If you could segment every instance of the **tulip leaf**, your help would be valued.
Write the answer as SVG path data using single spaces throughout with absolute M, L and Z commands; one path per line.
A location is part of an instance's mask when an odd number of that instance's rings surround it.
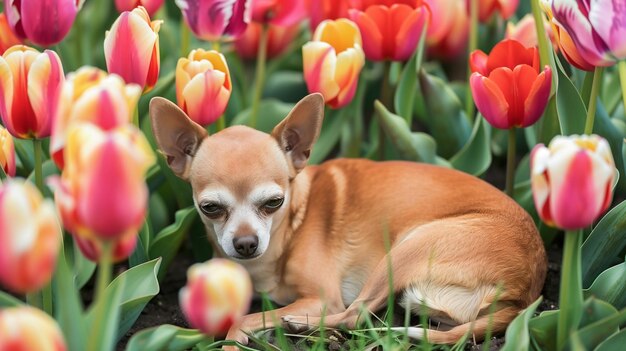
M 115 318 L 119 318 L 119 327 L 108 331 L 110 338 L 114 341 L 124 335 L 132 326 L 140 314 L 147 304 L 160 290 L 157 278 L 157 273 L 162 260 L 159 258 L 134 267 L 124 272 L 114 279 L 106 289 L 104 295 L 104 300 L 113 300 L 115 294 L 120 295 L 114 299 L 116 304 L 109 302 L 108 308 L 119 310 Z M 96 314 L 98 310 L 98 305 L 87 313 L 88 321 L 95 322 Z
M 455 155 L 450 159 L 450 163 L 454 168 L 476 176 L 483 174 L 489 167 L 492 160 L 490 146 L 490 141 L 489 126 L 485 124 L 487 123 L 483 118 L 479 117 L 475 119 L 473 131 L 466 145 Z
M 417 75 L 420 70 L 424 54 L 426 31 L 424 26 L 419 41 L 414 53 L 410 59 L 405 65 L 401 73 L 394 97 L 394 107 L 397 114 L 405 119 L 409 125 L 411 125 L 415 102 L 419 95 L 419 89 L 417 79 Z
M 626 329 L 624 329 L 619 332 L 611 336 L 599 344 L 595 351 L 613 351 L 622 349 L 626 343 Z
M 302 71 L 278 71 L 269 75 L 263 91 L 263 99 L 274 98 L 283 101 L 296 103 L 304 96 L 308 94 L 307 87 L 303 76 Z
M 542 143 L 547 144 L 557 135 L 561 134 L 561 132 L 558 115 L 557 108 L 556 95 L 554 95 L 549 100 L 543 115 L 537 123 L 533 127 L 536 131 L 536 143 Z
M 609 303 L 600 299 L 593 297 L 589 297 L 591 298 L 586 299 L 582 307 L 582 313 L 580 322 L 577 329 L 583 328 L 601 320 L 605 318 L 613 315 L 617 313 L 617 309 Z
M 563 135 L 583 134 L 584 132 L 586 117 L 586 106 L 571 80 L 559 68 L 558 70 L 559 88 L 556 95 L 558 118 Z
M 435 163 L 436 146 L 436 142 L 430 135 L 423 133 L 412 133 L 409 128 L 405 120 L 401 117 L 389 112 L 381 102 L 377 100 L 375 104 L 376 115 L 382 127 L 400 153 L 410 160 L 420 162 Z
M 344 126 L 349 119 L 351 109 L 347 107 L 342 109 L 333 111 L 336 113 L 329 113 L 324 120 L 320 135 L 311 152 L 309 163 L 312 164 L 317 164 L 322 162 L 325 160 L 336 145 L 340 138 Z
M 65 337 L 69 350 L 85 350 L 86 334 L 87 330 L 84 321 L 82 301 L 79 294 L 79 290 L 76 285 L 78 279 L 75 278 L 76 271 L 72 272 L 67 262 L 66 254 L 63 249 L 58 257 L 57 265 L 55 275 L 55 279 L 53 279 L 53 290 L 55 307 L 55 317 Z M 81 254 L 75 251 L 75 255 L 81 255 Z
M 619 309 L 626 307 L 626 280 L 626 263 L 622 263 L 606 270 L 599 275 L 594 281 L 589 288 L 584 290 L 585 297 L 589 297 L 593 296 L 609 303 Z
M 189 349 L 198 343 L 209 338 L 198 331 L 199 330 L 186 329 L 171 325 L 166 324 L 153 328 L 143 330 L 132 336 L 125 350 L 128 351 L 142 351 L 146 350 L 159 351 L 181 351 Z
M 146 219 L 139 232 L 139 233 L 135 249 L 128 259 L 129 267 L 133 267 L 146 262 L 149 261 L 148 254 L 148 249 L 150 245 L 151 237 L 151 231 L 150 220 Z M 154 215 L 153 211 L 148 213 L 150 217 Z
M 587 287 L 605 270 L 619 262 L 623 262 L 622 254 L 626 246 L 626 240 L 624 240 L 623 235 L 626 225 L 626 201 L 623 201 L 604 216 L 595 227 L 582 246 L 582 267 L 583 287 Z
M 619 325 L 626 322 L 626 308 L 618 312 L 615 312 L 589 324 L 573 332 L 569 340 L 577 340 L 582 343 L 583 349 L 587 350 L 591 350 L 593 349 L 610 336 L 618 331 Z
M 526 350 L 530 349 L 530 341 L 528 324 L 536 309 L 539 305 L 543 298 L 540 296 L 534 303 L 529 306 L 515 318 L 507 328 L 505 338 L 505 345 L 499 350 L 503 351 Z
M 175 217 L 175 222 L 158 233 L 150 245 L 149 252 L 149 259 L 155 259 L 160 257 L 162 260 L 158 274 L 159 281 L 163 279 L 171 263 L 175 257 L 185 236 L 194 220 L 197 213 L 196 209 L 193 206 L 177 211 Z
M 287 103 L 274 99 L 265 99 L 260 102 L 259 111 L 259 117 L 257 121 L 256 129 L 268 133 L 272 131 L 272 129 L 286 117 L 294 106 L 294 104 Z M 232 125 L 247 125 L 251 114 L 251 109 L 248 108 L 234 117 Z
M 465 145 L 471 134 L 471 128 L 463 107 L 459 99 L 453 90 L 440 78 L 429 74 L 422 70 L 419 75 L 419 80 L 422 93 L 424 97 L 427 116 L 426 121 L 430 132 L 432 136 L 436 141 L 438 146 L 438 153 L 445 158 L 451 157 L 455 154 Z
M 542 312 L 539 316 L 532 318 L 529 322 L 529 329 L 534 340 L 541 348 L 541 350 L 556 350 L 556 343 L 557 327 L 559 312 L 558 310 L 554 311 L 548 311 Z
M 88 335 L 86 342 L 86 346 L 80 350 L 87 350 L 110 351 L 114 349 L 118 333 L 118 326 L 120 321 L 121 303 L 125 284 L 128 280 L 124 279 L 115 284 L 111 283 L 104 293 L 94 304 L 88 312 L 85 319 L 85 324 Z
M 596 115 L 593 132 L 606 138 L 610 145 L 612 154 L 615 162 L 616 167 L 619 171 L 626 170 L 622 152 L 622 147 L 624 144 L 624 137 L 611 121 L 611 120 L 607 113 L 601 100 L 598 100 L 597 105 Z M 617 188 L 623 191 L 626 191 L 626 176 L 619 180 Z
M 73 241 L 73 262 L 74 282 L 77 289 L 81 289 L 91 278 L 95 270 L 96 264 L 88 259 L 83 255 L 75 241 Z
M 24 304 L 24 302 L 1 290 L 0 291 L 0 308 L 16 307 L 25 305 Z

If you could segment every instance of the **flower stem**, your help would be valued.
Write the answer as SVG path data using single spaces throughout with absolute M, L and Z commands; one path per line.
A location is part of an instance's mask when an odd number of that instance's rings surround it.
M 101 256 L 99 261 L 98 274 L 96 284 L 96 290 L 95 301 L 98 302 L 103 296 L 106 289 L 110 282 L 112 274 L 112 255 L 113 243 L 110 241 L 102 241 L 102 249 Z
M 217 119 L 216 124 L 216 132 L 218 132 L 226 128 L 225 116 L 223 115 L 222 115 Z
M 266 63 L 266 55 L 268 40 L 268 25 L 263 23 L 261 30 L 257 55 L 256 75 L 255 82 L 255 87 L 249 124 L 250 127 L 255 128 L 257 123 L 261 97 L 264 86 Z
M 43 309 L 47 314 L 52 315 L 53 315 L 53 307 L 52 286 L 52 282 L 50 282 L 45 285 L 41 291 L 42 298 L 43 302 Z
M 563 350 L 568 340 L 570 335 L 578 325 L 581 317 L 581 312 L 583 298 L 582 293 L 581 264 L 581 250 L 582 234 L 581 230 L 565 231 L 560 290 L 559 299 L 559 306 L 560 310 L 558 319 L 557 334 L 557 350 Z
M 477 49 L 478 41 L 478 8 L 479 4 L 478 0 L 470 0 L 470 27 L 469 42 L 468 51 L 470 55 L 474 51 Z M 466 91 L 466 96 L 465 100 L 466 104 L 465 108 L 466 116 L 470 122 L 474 120 L 474 103 L 471 90 L 469 87 L 469 78 L 472 74 L 471 69 L 468 64 L 467 73 L 467 79 L 468 85 Z
M 137 104 L 134 109 L 132 123 L 138 128 L 142 128 L 140 127 L 139 116 L 139 107 Z
M 180 24 L 181 49 L 181 56 L 186 58 L 189 52 L 190 42 L 190 31 L 185 21 L 181 19 Z
M 516 159 L 516 127 L 509 128 L 508 143 L 507 157 L 506 178 L 506 194 L 513 198 L 514 192 L 515 173 Z
M 44 189 L 43 186 L 43 171 L 42 162 L 43 164 L 42 157 L 43 159 L 42 150 L 42 143 L 41 139 L 33 139 L 33 143 L 35 163 L 34 167 L 35 177 L 35 183 L 40 192 L 43 194 Z
M 593 131 L 593 127 L 596 113 L 596 105 L 603 71 L 604 67 L 596 67 L 594 73 L 592 85 L 591 92 L 589 99 L 586 121 L 585 125 L 584 134 L 590 135 Z
M 618 68 L 621 86 L 623 100 L 624 110 L 625 115 L 626 113 L 626 62 L 625 60 L 621 60 L 618 64 Z
M 215 51 L 220 51 L 220 41 L 218 40 L 211 42 L 211 49 Z
M 537 35 L 538 44 L 541 66 L 543 67 L 546 65 L 551 65 L 550 51 L 550 47 L 548 43 L 546 31 L 545 30 L 542 12 L 538 0 L 531 0 L 531 9 L 535 24 L 535 28 Z M 553 69 L 553 75 L 556 76 L 555 72 Z

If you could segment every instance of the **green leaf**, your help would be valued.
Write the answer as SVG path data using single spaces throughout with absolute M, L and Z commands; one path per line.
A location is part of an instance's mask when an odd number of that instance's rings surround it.
M 507 328 L 505 338 L 505 344 L 501 350 L 502 351 L 529 350 L 530 346 L 530 341 L 528 324 L 536 309 L 539 305 L 543 298 L 540 296 L 534 303 L 529 306 L 515 318 Z
M 91 278 L 95 272 L 96 264 L 85 257 L 80 250 L 80 249 L 74 240 L 66 240 L 66 242 L 71 241 L 71 246 L 66 246 L 66 254 L 71 252 L 71 256 L 69 259 L 73 262 L 72 267 L 74 278 L 74 283 L 77 289 L 81 289 Z
M 322 162 L 325 160 L 336 145 L 340 138 L 343 127 L 348 121 L 349 113 L 347 113 L 351 110 L 346 107 L 340 110 L 336 110 L 336 113 L 327 113 L 330 115 L 325 117 L 318 141 L 317 141 L 312 149 L 309 164 L 317 164 Z
M 120 317 L 119 326 L 111 336 L 114 341 L 124 335 L 132 326 L 149 301 L 159 292 L 159 286 L 157 278 L 157 274 L 161 261 L 159 258 L 134 267 L 124 272 L 114 279 L 106 289 L 104 295 L 105 299 L 109 299 L 119 291 L 119 297 L 115 300 L 117 304 L 108 308 L 118 309 Z M 93 321 L 97 312 L 97 307 L 88 312 L 88 320 Z
M 460 151 L 450 159 L 451 165 L 455 168 L 470 174 L 478 176 L 484 173 L 489 167 L 492 160 L 490 146 L 490 139 L 489 128 L 486 124 L 487 122 L 479 116 L 475 121 L 472 133 L 468 141 Z
M 171 325 L 161 325 L 161 326 L 144 330 L 134 335 L 130 340 L 125 351 L 143 351 L 147 350 L 156 351 L 181 351 L 186 350 L 208 338 L 197 330 L 185 329 Z
M 537 123 L 531 128 L 535 128 L 536 132 L 537 142 L 546 144 L 550 142 L 555 136 L 561 134 L 560 126 L 558 116 L 557 110 L 556 95 L 554 95 L 549 101 L 545 111 L 543 115 Z M 535 145 L 528 145 L 531 147 Z
M 558 117 L 563 135 L 583 134 L 586 120 L 586 106 L 574 85 L 568 77 L 559 68 L 558 72 L 559 88 L 557 91 L 556 97 Z
M 420 40 L 416 49 L 410 60 L 406 63 L 401 73 L 394 97 L 394 107 L 397 114 L 405 119 L 409 125 L 411 125 L 415 102 L 420 94 L 417 79 L 417 74 L 420 70 L 424 53 L 425 41 L 427 31 L 423 30 L 420 37 Z
M 570 337 L 575 340 L 578 339 L 583 345 L 585 350 L 592 350 L 611 335 L 616 333 L 620 324 L 626 322 L 626 308 L 620 311 L 588 325 L 574 332 Z
M 626 263 L 621 263 L 602 272 L 595 280 L 588 289 L 584 289 L 584 296 L 589 297 L 593 296 L 609 303 L 619 309 L 626 307 Z
M 605 109 L 602 101 L 598 100 L 597 105 L 597 109 L 593 132 L 606 138 L 610 145 L 612 154 L 615 162 L 616 167 L 619 171 L 626 170 L 622 152 L 622 147 L 624 144 L 624 137 L 612 122 Z M 622 177 L 618 183 L 618 189 L 622 191 L 626 191 L 626 177 Z
M 558 322 L 559 311 L 545 311 L 538 316 L 531 319 L 529 323 L 531 334 L 536 343 L 540 346 L 542 350 L 556 350 L 557 321 Z
M 287 103 L 274 99 L 265 99 L 260 102 L 259 109 L 260 113 L 256 128 L 261 131 L 269 133 L 279 123 L 287 116 L 295 104 Z M 248 108 L 237 115 L 233 120 L 232 125 L 247 125 L 252 110 Z
M 611 336 L 604 341 L 599 344 L 595 351 L 612 351 L 619 350 L 623 349 L 624 345 L 626 345 L 626 329 L 625 329 Z
M 282 70 L 273 73 L 269 75 L 263 91 L 263 99 L 274 98 L 281 101 L 297 103 L 302 97 L 308 94 L 307 88 L 302 71 L 286 71 Z
M 184 209 L 177 211 L 175 217 L 175 222 L 157 234 L 149 249 L 149 258 L 151 259 L 162 258 L 161 268 L 158 272 L 158 278 L 161 279 L 165 276 L 166 272 L 178 251 L 185 235 L 188 231 L 195 218 L 197 213 L 194 207 L 189 207 Z
M 435 141 L 430 135 L 423 133 L 415 133 L 411 132 L 405 120 L 401 117 L 389 112 L 386 108 L 380 101 L 376 100 L 375 105 L 376 114 L 384 130 L 400 153 L 404 155 L 407 159 L 414 161 L 431 163 L 435 162 L 436 145 Z
M 594 297 L 589 297 L 591 298 L 586 299 L 582 307 L 582 313 L 580 322 L 578 326 L 578 329 L 585 327 L 617 313 L 617 309 L 613 306 L 606 302 Z
M 582 265 L 583 287 L 589 286 L 598 276 L 602 272 L 615 264 L 623 261 L 622 253 L 626 247 L 626 241 L 623 234 L 626 230 L 626 200 L 614 208 L 602 218 L 593 230 L 582 246 Z
M 136 247 L 133 252 L 128 259 L 129 263 L 129 267 L 133 267 L 146 262 L 149 261 L 148 254 L 148 250 L 151 240 L 151 235 L 150 220 L 151 219 L 147 218 L 141 228 L 139 232 Z M 148 216 L 150 217 L 152 213 L 149 212 Z
M 76 273 L 71 271 L 68 265 L 65 252 L 61 251 L 59 255 L 55 275 L 53 282 L 53 292 L 55 307 L 55 318 L 64 334 L 69 350 L 84 350 L 86 343 L 86 328 L 84 320 L 82 301 L 79 295 L 79 290 L 76 286 L 77 280 L 75 276 Z M 74 255 L 81 255 L 78 251 Z
M 427 115 L 431 117 L 426 119 L 430 131 L 432 136 L 436 141 L 438 146 L 438 153 L 445 158 L 451 157 L 461 149 L 466 143 L 470 136 L 471 130 L 468 120 L 463 107 L 460 101 L 454 92 L 441 78 L 434 76 L 428 74 L 422 70 L 419 75 L 420 86 L 425 100 Z
M 24 305 L 24 302 L 1 290 L 0 291 L 0 308 L 16 307 Z
M 124 288 L 124 284 L 128 281 L 125 279 L 120 279 L 117 284 L 112 284 L 108 286 L 104 293 L 87 314 L 85 321 L 86 329 L 89 333 L 86 342 L 86 347 L 79 350 L 96 351 L 111 351 L 114 349 L 118 334 L 118 327 L 120 319 L 121 305 Z

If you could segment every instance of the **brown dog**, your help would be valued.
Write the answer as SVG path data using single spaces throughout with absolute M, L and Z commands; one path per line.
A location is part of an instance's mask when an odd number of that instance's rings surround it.
M 311 150 L 319 135 L 323 117 L 324 101 L 320 94 L 312 94 L 302 99 L 270 135 L 244 126 L 233 126 L 211 136 L 172 103 L 162 98 L 154 98 L 149 106 L 153 130 L 160 148 L 174 173 L 191 183 L 195 202 L 217 255 L 233 259 L 248 269 L 257 292 L 266 292 L 275 302 L 285 306 L 275 310 L 277 318 L 265 318 L 259 313 L 248 315 L 228 333 L 227 338 L 247 343 L 247 333 L 282 322 L 292 329 L 318 324 L 323 310 L 326 314 L 324 325 L 355 327 L 360 305 L 373 312 L 385 306 L 389 291 L 388 259 L 384 241 L 388 237 L 391 247 L 389 251 L 394 289 L 401 297 L 402 304 L 419 312 L 427 305 L 429 316 L 450 326 L 447 330 L 428 330 L 428 340 L 437 343 L 454 343 L 470 330 L 480 340 L 489 326 L 489 309 L 494 303 L 491 327 L 494 332 L 502 331 L 515 316 L 539 296 L 546 273 L 546 256 L 541 240 L 530 216 L 511 199 L 484 181 L 458 171 L 430 165 L 408 162 L 375 162 L 357 159 L 338 159 L 305 168 Z M 420 328 L 409 328 L 410 336 L 420 338 L 426 331 Z

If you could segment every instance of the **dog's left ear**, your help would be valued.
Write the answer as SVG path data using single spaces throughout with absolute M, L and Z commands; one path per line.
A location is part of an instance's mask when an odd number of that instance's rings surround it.
M 319 137 L 324 115 L 324 97 L 319 93 L 313 93 L 305 97 L 298 102 L 290 112 L 286 118 L 274 128 L 271 134 L 278 142 L 284 152 L 288 155 L 292 162 L 294 169 L 298 172 L 304 168 L 309 158 L 312 147 Z

